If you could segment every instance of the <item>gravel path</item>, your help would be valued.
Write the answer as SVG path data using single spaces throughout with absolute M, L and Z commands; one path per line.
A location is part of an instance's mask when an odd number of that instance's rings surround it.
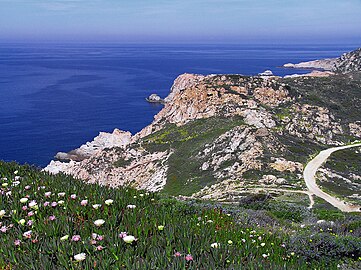
M 315 195 L 325 200 L 342 211 L 345 212 L 361 212 L 361 206 L 355 205 L 350 204 L 337 198 L 330 195 L 320 189 L 317 185 L 315 176 L 317 171 L 327 159 L 333 152 L 350 148 L 355 147 L 361 147 L 361 143 L 356 144 L 331 148 L 321 151 L 318 155 L 307 164 L 304 170 L 303 174 L 306 185 L 310 192 L 310 193 Z

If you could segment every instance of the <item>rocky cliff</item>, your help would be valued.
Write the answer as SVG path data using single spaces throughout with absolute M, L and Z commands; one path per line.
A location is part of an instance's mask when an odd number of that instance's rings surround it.
M 347 73 L 345 72 L 361 71 L 361 48 L 344 54 L 338 58 L 333 58 L 303 62 L 296 64 L 289 63 L 284 65 L 285 68 L 312 69 L 318 69 L 336 72 Z
M 156 115 L 152 124 L 133 136 L 127 132 L 116 130 L 111 134 L 103 133 L 90 142 L 69 153 L 61 153 L 56 156 L 64 161 L 52 161 L 44 170 L 54 173 L 64 172 L 88 181 L 112 186 L 129 185 L 154 191 L 162 190 L 167 193 L 175 195 L 190 195 L 201 198 L 234 199 L 256 187 L 286 189 L 293 188 L 304 189 L 301 174 L 303 167 L 309 156 L 329 145 L 337 145 L 352 139 L 360 138 L 360 125 L 357 119 L 361 110 L 358 106 L 354 108 L 355 117 L 348 113 L 350 103 L 355 102 L 361 105 L 361 81 L 358 75 L 336 75 L 328 77 L 301 77 L 284 79 L 276 76 L 265 77 L 259 76 L 250 77 L 238 75 L 204 75 L 184 74 L 176 79 L 163 109 Z M 323 91 L 328 94 L 320 102 L 307 87 L 316 86 L 322 98 Z M 340 92 L 345 91 L 343 99 L 339 100 L 339 94 L 334 94 L 331 86 L 333 79 L 339 83 L 335 88 Z M 358 92 L 350 95 L 349 87 Z

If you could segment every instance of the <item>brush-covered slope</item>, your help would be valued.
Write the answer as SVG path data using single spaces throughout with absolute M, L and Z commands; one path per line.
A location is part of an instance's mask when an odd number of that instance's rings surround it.
M 361 243 L 360 216 L 342 213 L 336 210 L 324 208 L 322 200 L 317 202 L 317 208 L 312 211 L 303 205 L 301 196 L 298 204 L 289 203 L 290 198 L 284 197 L 282 202 L 269 195 L 249 196 L 238 204 L 228 205 L 198 203 L 194 201 L 182 202 L 158 194 L 135 190 L 128 187 L 114 189 L 98 185 L 91 185 L 61 174 L 54 176 L 30 167 L 0 162 L 1 195 L 0 200 L 0 269 L 130 269 L 309 269 L 360 269 Z

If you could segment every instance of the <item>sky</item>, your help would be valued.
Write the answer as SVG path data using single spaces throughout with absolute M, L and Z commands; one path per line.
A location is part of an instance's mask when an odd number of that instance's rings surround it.
M 287 43 L 308 43 L 312 42 L 339 43 L 347 42 L 361 43 L 361 0 L 207 0 L 0 0 L 0 42 L 42 42 L 77 41 L 141 43 L 250 43 L 254 42 Z

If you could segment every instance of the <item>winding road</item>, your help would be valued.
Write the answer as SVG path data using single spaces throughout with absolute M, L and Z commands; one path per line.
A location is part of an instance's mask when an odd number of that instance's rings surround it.
M 306 185 L 309 190 L 310 194 L 313 194 L 323 199 L 339 209 L 344 212 L 361 212 L 361 206 L 355 205 L 350 204 L 337 198 L 330 195 L 320 189 L 317 185 L 315 176 L 317 171 L 327 159 L 333 152 L 350 148 L 357 147 L 361 147 L 361 142 L 356 144 L 349 145 L 343 146 L 330 148 L 322 151 L 306 165 L 303 174 Z

